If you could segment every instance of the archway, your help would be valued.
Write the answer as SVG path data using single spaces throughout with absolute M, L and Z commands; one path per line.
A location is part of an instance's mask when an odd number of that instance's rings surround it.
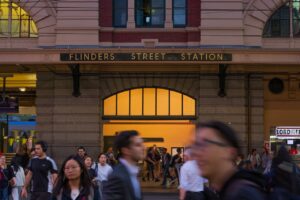
M 105 150 L 112 145 L 115 135 L 122 130 L 137 130 L 144 139 L 146 147 L 150 147 L 154 145 L 167 148 L 170 153 L 174 153 L 177 147 L 183 148 L 189 144 L 193 134 L 194 126 L 193 120 L 195 120 L 197 115 L 196 111 L 197 101 L 192 97 L 177 91 L 164 88 L 150 87 L 143 87 L 141 88 L 135 88 L 115 93 L 107 98 L 103 99 L 103 119 L 107 121 L 103 125 L 104 147 Z

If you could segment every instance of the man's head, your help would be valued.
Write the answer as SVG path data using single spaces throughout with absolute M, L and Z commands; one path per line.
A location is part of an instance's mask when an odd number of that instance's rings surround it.
M 239 146 L 237 137 L 235 131 L 227 125 L 221 122 L 217 121 L 209 121 L 211 122 L 201 123 L 197 124 L 196 129 L 196 139 L 192 149 L 196 160 L 201 170 L 203 176 L 210 179 L 217 173 L 218 173 L 224 169 L 224 165 L 227 168 L 234 168 L 233 164 L 239 152 Z
M 34 146 L 35 151 L 35 155 L 39 157 L 42 157 L 46 154 L 48 147 L 47 143 L 44 141 L 39 141 L 35 143 L 35 148 Z
M 107 151 L 109 153 L 113 153 L 113 147 L 109 147 Z
M 176 151 L 179 156 L 182 152 L 181 148 L 177 148 Z
M 167 153 L 167 148 L 162 148 L 162 153 L 165 154 Z
M 82 146 L 81 146 L 77 148 L 77 153 L 80 158 L 84 158 L 84 157 L 86 154 L 85 148 Z
M 4 154 L 1 154 L 0 157 L 0 167 L 5 165 L 6 161 L 6 158 Z
M 193 160 L 192 155 L 192 151 L 190 147 L 186 147 L 188 148 L 185 148 L 183 155 L 184 161 L 186 161 Z
M 144 157 L 144 146 L 142 138 L 140 137 L 138 132 L 133 130 L 131 131 L 123 131 L 119 133 L 115 140 L 115 148 L 119 151 L 122 158 L 129 159 L 136 162 L 143 159 Z

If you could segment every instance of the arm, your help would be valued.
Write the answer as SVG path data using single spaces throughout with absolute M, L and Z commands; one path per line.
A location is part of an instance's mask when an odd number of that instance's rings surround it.
M 27 198 L 27 188 L 29 185 L 32 178 L 32 172 L 29 170 L 25 178 L 25 182 L 23 188 L 22 187 L 21 197 L 26 198 Z
M 58 173 L 53 173 L 52 176 L 52 180 L 53 186 L 56 180 L 58 175 L 56 174 Z
M 182 188 L 180 188 L 179 193 L 179 200 L 184 200 L 186 195 L 186 190 Z

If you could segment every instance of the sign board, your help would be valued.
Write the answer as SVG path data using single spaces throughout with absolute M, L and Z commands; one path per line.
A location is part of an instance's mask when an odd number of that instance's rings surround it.
M 145 61 L 158 61 L 156 62 L 169 61 L 196 62 L 203 61 L 209 62 L 222 61 L 232 61 L 232 54 L 220 53 L 201 53 L 194 52 L 180 53 L 158 52 L 139 52 L 117 53 L 103 53 L 96 52 L 92 53 L 60 53 L 60 61 L 85 62 L 103 62 L 126 61 L 138 61 L 136 62 Z
M 276 127 L 275 132 L 277 137 L 279 138 L 286 137 L 284 138 L 295 137 L 299 137 L 300 139 L 300 127 L 294 127 L 282 126 L 280 127 Z

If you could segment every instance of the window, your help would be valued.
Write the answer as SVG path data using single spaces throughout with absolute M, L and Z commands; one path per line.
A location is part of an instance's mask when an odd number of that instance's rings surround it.
M 135 10 L 136 26 L 139 27 L 164 27 L 165 17 L 165 0 L 136 0 L 135 6 Z
M 31 17 L 20 7 L 16 4 L 8 0 L 0 0 L 0 37 L 18 37 L 20 38 L 37 37 L 38 35 L 37 27 Z
M 105 99 L 104 100 L 103 118 L 108 119 L 162 119 L 160 118 L 169 119 L 194 119 L 196 115 L 196 103 L 195 99 L 181 93 L 174 91 L 166 89 L 160 88 L 138 88 L 124 91 L 111 96 Z
M 128 8 L 128 4 L 127 0 L 114 0 L 113 3 L 113 23 L 114 27 L 126 27 L 127 25 L 127 19 L 128 11 L 127 13 Z
M 270 18 L 267 22 L 264 29 L 263 36 L 266 37 L 299 37 L 300 35 L 300 0 L 289 0 L 286 4 L 279 8 Z M 293 16 L 291 22 L 290 16 Z
M 186 17 L 186 0 L 173 0 L 173 23 L 174 27 L 185 27 L 186 25 L 187 20 Z

